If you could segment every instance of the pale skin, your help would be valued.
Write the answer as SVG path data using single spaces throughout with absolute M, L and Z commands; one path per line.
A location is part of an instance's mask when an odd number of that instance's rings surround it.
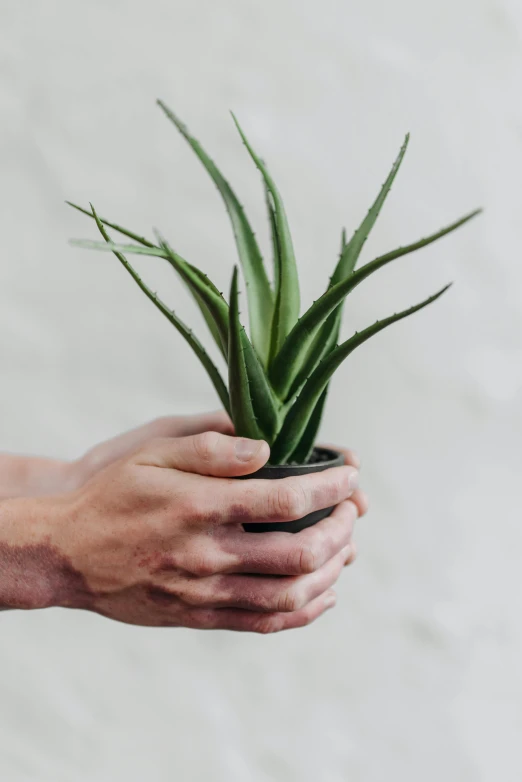
M 234 477 L 254 472 L 269 460 L 269 444 L 235 437 L 228 417 L 222 411 L 198 416 L 163 418 L 97 446 L 75 462 L 0 455 L 0 609 L 36 609 L 56 606 L 86 609 L 122 622 L 138 625 L 220 629 L 268 633 L 308 625 L 336 603 L 335 584 L 345 566 L 355 559 L 353 532 L 356 519 L 367 511 L 367 499 L 358 486 L 358 459 L 352 451 L 344 450 L 345 466 L 309 475 L 270 481 L 255 479 L 236 481 Z M 243 531 L 244 522 L 289 521 L 329 505 L 337 506 L 328 518 L 297 534 L 270 532 L 257 535 Z

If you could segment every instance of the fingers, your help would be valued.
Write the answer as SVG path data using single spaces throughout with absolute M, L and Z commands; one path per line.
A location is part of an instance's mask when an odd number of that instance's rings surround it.
M 179 594 L 184 603 L 194 607 L 219 608 L 238 608 L 261 612 L 281 612 L 286 613 L 298 611 L 304 608 L 313 600 L 328 591 L 337 581 L 347 561 L 353 555 L 349 544 L 313 573 L 299 576 L 274 578 L 273 576 L 237 575 L 220 575 L 198 580 L 188 579 Z
M 225 534 L 213 539 L 218 548 L 213 554 L 213 573 L 243 573 L 291 576 L 313 573 L 335 556 L 346 546 L 351 544 L 354 525 L 358 514 L 355 504 L 348 500 L 341 503 L 335 508 L 332 514 L 315 525 L 295 534 L 283 532 L 267 532 L 260 535 L 255 535 L 245 532 L 238 528 L 226 530 Z
M 369 507 L 369 503 L 368 498 L 366 493 L 360 489 L 358 489 L 350 496 L 350 501 L 356 505 L 358 512 L 358 516 L 361 517 L 367 513 Z
M 170 420 L 177 422 L 175 432 L 171 433 L 166 431 L 165 433 L 157 432 L 160 437 L 169 436 L 182 437 L 199 434 L 207 431 L 211 431 L 229 435 L 233 435 L 234 431 L 233 425 L 227 413 L 223 409 L 202 414 L 189 416 L 177 417 Z
M 358 455 L 354 450 L 331 444 L 321 444 L 322 447 L 341 452 L 344 457 L 344 463 L 357 469 L 358 471 L 360 468 L 360 459 Z M 360 517 L 367 513 L 369 505 L 367 494 L 358 488 L 352 495 L 350 499 L 357 505 Z
M 101 469 L 131 453 L 136 449 L 155 438 L 171 438 L 195 434 L 205 431 L 213 431 L 228 434 L 233 434 L 233 425 L 225 411 L 216 411 L 206 414 L 191 416 L 165 416 L 147 423 L 100 444 L 91 449 L 75 463 L 79 478 L 79 482 L 83 483 Z
M 214 517 L 220 518 L 222 523 L 233 523 L 280 522 L 298 519 L 313 511 L 334 506 L 346 499 L 354 492 L 358 485 L 358 471 L 349 465 L 330 469 L 320 472 L 269 481 L 255 478 L 243 481 L 229 481 L 218 486 L 211 499 Z
M 265 441 L 233 437 L 213 431 L 206 431 L 195 435 L 170 439 L 157 439 L 148 444 L 136 457 L 137 462 L 158 467 L 169 468 L 202 475 L 220 477 L 232 477 L 250 474 L 263 466 L 269 458 L 270 449 Z M 209 503 L 214 506 L 215 496 L 213 491 L 208 497 Z M 242 482 L 233 482 L 238 487 Z M 212 514 L 216 509 L 212 507 Z
M 356 468 L 356 469 L 360 469 L 360 460 L 357 454 L 354 450 L 331 444 L 326 444 L 322 443 L 321 447 L 336 451 L 342 453 L 344 457 L 344 464 L 352 466 Z
M 266 613 L 233 608 L 217 609 L 195 609 L 190 616 L 190 625 L 202 629 L 218 629 L 267 634 L 306 626 L 313 622 L 326 611 L 335 605 L 336 597 L 334 590 L 330 590 L 309 603 L 305 608 L 289 613 L 280 612 Z

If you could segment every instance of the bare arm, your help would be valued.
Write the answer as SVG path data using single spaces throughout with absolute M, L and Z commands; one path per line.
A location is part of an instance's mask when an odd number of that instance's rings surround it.
M 75 479 L 72 463 L 53 459 L 6 454 L 0 454 L 0 501 L 15 497 L 27 497 L 50 494 L 73 487 Z
M 1 456 L 0 505 L 0 610 L 43 608 L 53 606 L 81 608 L 132 624 L 230 629 L 269 632 L 309 624 L 336 600 L 332 588 L 345 564 L 355 557 L 352 535 L 355 519 L 366 511 L 366 497 L 354 487 L 356 456 L 345 451 L 346 467 L 284 481 L 231 481 L 229 476 L 245 475 L 261 466 L 268 458 L 268 446 L 255 442 L 249 459 L 235 446 L 241 440 L 228 436 L 230 423 L 224 414 L 210 414 L 199 418 L 163 418 L 92 449 L 86 456 L 73 463 L 27 457 Z M 291 520 L 312 509 L 339 503 L 332 516 L 298 535 L 279 533 L 250 534 L 241 529 L 243 521 Z
M 160 418 L 111 439 L 92 448 L 81 458 L 72 462 L 48 458 L 7 454 L 0 454 L 0 500 L 17 497 L 32 497 L 52 494 L 76 489 L 99 471 L 115 461 L 126 456 L 153 438 L 162 437 L 177 437 L 193 435 L 206 431 L 214 431 L 232 435 L 233 428 L 227 415 L 222 410 L 204 414 L 191 416 L 172 416 Z
M 270 452 L 266 443 L 252 440 L 249 454 L 242 439 L 211 432 L 190 437 L 157 439 L 102 470 L 78 490 L 50 497 L 12 499 L 0 503 L 0 608 L 42 608 L 54 606 L 81 608 L 124 622 L 141 625 L 241 630 L 265 633 L 304 626 L 318 617 L 336 602 L 333 587 L 345 565 L 353 559 L 352 534 L 356 517 L 365 510 L 356 494 L 357 471 L 349 465 L 309 475 L 275 481 L 235 481 L 231 477 L 248 474 L 265 463 Z M 295 535 L 273 532 L 256 535 L 243 531 L 243 522 L 287 521 L 328 505 L 338 505 L 330 517 Z

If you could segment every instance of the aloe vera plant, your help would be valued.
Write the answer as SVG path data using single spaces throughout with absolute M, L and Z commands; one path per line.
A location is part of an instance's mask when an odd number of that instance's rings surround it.
M 367 340 L 390 325 L 418 311 L 437 299 L 448 289 L 448 285 L 415 306 L 380 320 L 339 343 L 342 310 L 346 297 L 358 284 L 391 261 L 425 247 L 466 223 L 481 210 L 476 210 L 429 236 L 380 256 L 356 269 L 362 249 L 389 192 L 403 160 L 409 141 L 408 135 L 375 201 L 349 241 L 343 230 L 340 254 L 326 291 L 301 315 L 298 273 L 289 225 L 281 195 L 263 160 L 253 149 L 235 117 L 234 121 L 250 157 L 261 174 L 272 241 L 272 275 L 268 273 L 252 227 L 234 191 L 217 166 L 187 128 L 163 102 L 157 101 L 165 114 L 189 144 L 218 188 L 231 221 L 247 292 L 249 333 L 242 322 L 239 307 L 239 269 L 234 267 L 228 301 L 206 275 L 179 255 L 162 235 L 157 234 L 153 241 L 98 215 L 93 206 L 89 209 L 67 202 L 94 220 L 104 241 L 73 240 L 73 245 L 112 252 L 146 295 L 186 340 L 206 370 L 223 405 L 230 415 L 238 435 L 267 441 L 271 447 L 270 464 L 308 463 L 313 451 L 331 378 L 344 359 Z M 171 265 L 190 291 L 228 368 L 228 383 L 203 345 L 190 328 L 146 284 L 128 260 L 130 254 L 159 257 Z M 110 237 L 109 229 L 125 237 L 132 243 L 117 243 Z

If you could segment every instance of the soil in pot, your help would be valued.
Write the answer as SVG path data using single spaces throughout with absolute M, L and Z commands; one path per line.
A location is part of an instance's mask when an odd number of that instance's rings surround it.
M 344 465 L 344 458 L 342 454 L 332 450 L 318 447 L 314 449 L 311 458 L 307 464 L 301 465 L 296 464 L 274 465 L 266 465 L 254 473 L 241 477 L 241 479 L 259 478 L 270 480 L 303 475 L 315 472 L 320 472 L 330 468 Z M 292 533 L 296 533 L 316 523 L 330 514 L 334 506 L 314 511 L 299 519 L 286 522 L 248 523 L 243 525 L 246 531 L 256 533 L 272 531 L 286 531 Z

